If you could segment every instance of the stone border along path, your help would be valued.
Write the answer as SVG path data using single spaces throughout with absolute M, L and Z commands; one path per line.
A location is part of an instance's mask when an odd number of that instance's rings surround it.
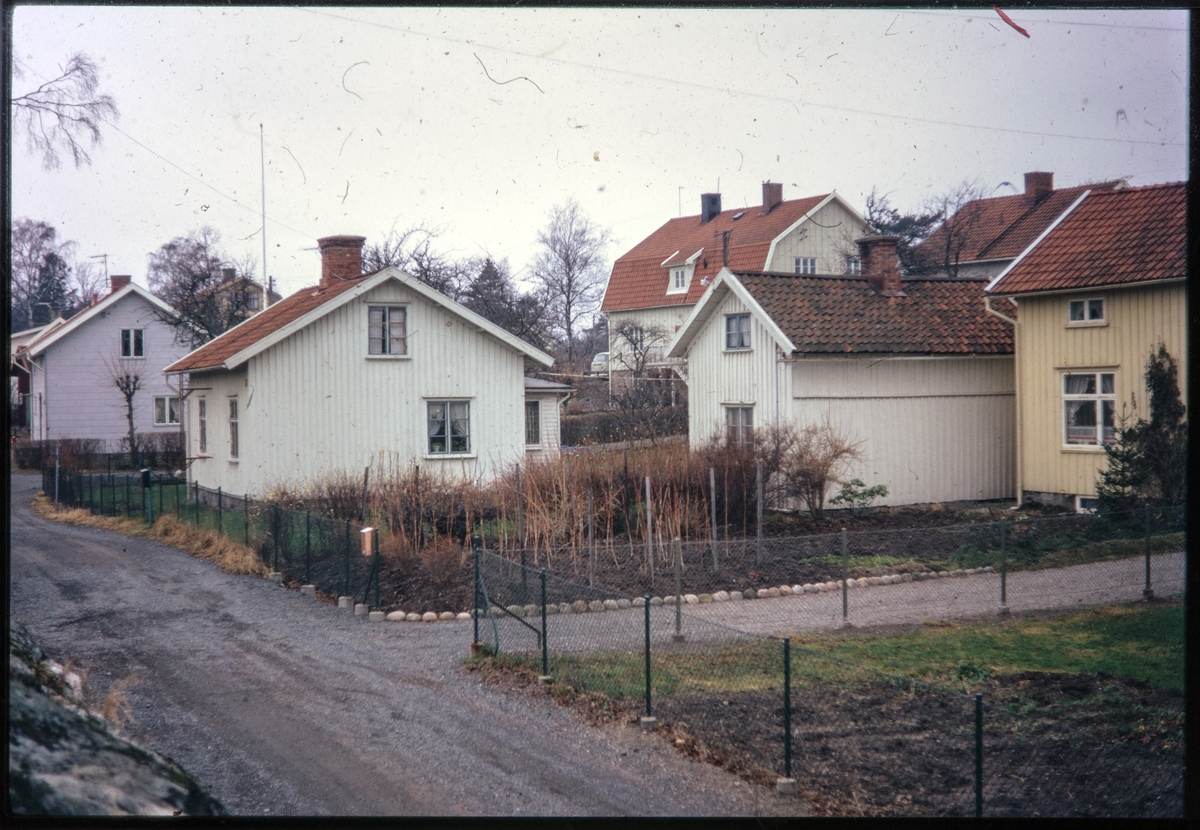
M 1000 575 L 990 566 L 975 569 L 853 578 L 848 580 L 848 618 L 842 619 L 842 581 L 683 595 L 687 616 L 752 634 L 781 634 L 800 629 L 836 629 L 846 625 L 867 626 L 981 617 L 1007 611 L 1046 610 L 1140 600 L 1144 585 L 1144 556 L 1124 559 L 1007 574 L 1005 607 L 1000 606 Z M 1182 551 L 1151 556 L 1152 587 L 1156 597 L 1178 596 L 1184 592 L 1185 555 Z M 644 607 L 643 597 L 555 603 L 547 606 L 547 616 L 603 613 Z M 409 613 L 398 611 L 371 614 L 374 620 L 413 622 L 471 621 L 470 611 Z M 540 605 L 511 605 L 506 609 L 515 616 L 534 618 L 541 615 Z M 673 608 L 674 597 L 650 597 L 651 606 Z M 860 590 L 884 586 L 899 586 L 886 592 Z M 778 603 L 741 602 L 753 599 L 780 599 Z M 491 616 L 504 616 L 493 610 Z

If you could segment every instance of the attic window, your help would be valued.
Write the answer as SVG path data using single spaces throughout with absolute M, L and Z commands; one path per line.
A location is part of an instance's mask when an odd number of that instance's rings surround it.
M 680 294 L 685 292 L 689 289 L 691 273 L 694 266 L 684 265 L 685 266 L 672 267 L 669 272 L 669 279 L 667 291 L 668 294 Z
M 802 275 L 815 275 L 817 272 L 817 259 L 814 257 L 794 257 L 794 273 Z

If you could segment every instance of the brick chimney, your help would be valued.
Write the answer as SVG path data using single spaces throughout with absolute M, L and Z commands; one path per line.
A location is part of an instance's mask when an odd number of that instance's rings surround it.
M 903 291 L 896 247 L 899 237 L 890 235 L 874 235 L 856 240 L 862 262 L 862 274 L 874 290 L 886 297 L 896 297 L 905 296 Z
M 322 271 L 319 286 L 323 288 L 335 280 L 358 279 L 362 274 L 362 248 L 366 237 L 358 236 L 340 235 L 320 238 L 318 242 L 322 263 Z
M 720 193 L 705 193 L 701 195 L 701 224 L 704 224 L 717 216 L 721 211 L 721 197 Z
M 764 215 L 769 213 L 782 202 L 782 184 L 768 181 L 762 183 L 762 189 L 763 197 L 761 213 Z
M 1054 191 L 1053 172 L 1028 172 L 1024 174 L 1025 180 L 1025 196 L 1027 201 L 1037 202 Z
M 110 295 L 116 293 L 131 283 L 131 275 L 110 275 Z
M 222 277 L 221 282 L 230 282 L 235 278 L 236 270 L 233 268 L 221 268 Z

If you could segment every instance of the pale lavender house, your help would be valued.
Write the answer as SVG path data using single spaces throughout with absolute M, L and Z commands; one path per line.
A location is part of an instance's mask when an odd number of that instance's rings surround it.
M 175 342 L 175 330 L 162 319 L 173 312 L 170 306 L 124 276 L 112 276 L 110 294 L 64 322 L 50 326 L 30 342 L 16 349 L 14 368 L 28 375 L 25 412 L 31 440 L 90 439 L 104 441 L 109 451 L 117 451 L 128 432 L 126 400 L 113 381 L 114 370 L 134 372 L 140 379 L 140 387 L 133 397 L 135 431 L 142 437 L 180 432 L 180 395 L 163 374 L 164 368 L 187 353 L 188 348 Z

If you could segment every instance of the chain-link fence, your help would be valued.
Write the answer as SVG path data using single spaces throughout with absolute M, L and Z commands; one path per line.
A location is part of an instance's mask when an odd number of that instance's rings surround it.
M 153 524 L 156 519 L 168 515 L 202 530 L 212 531 L 253 551 L 264 565 L 284 579 L 309 586 L 333 596 L 346 596 L 373 609 L 379 609 L 379 554 L 375 547 L 364 556 L 361 539 L 362 524 L 282 508 L 277 505 L 209 489 L 169 476 L 156 474 L 78 473 L 52 468 L 43 469 L 43 491 L 61 505 L 85 508 L 98 515 L 121 516 Z
M 1182 815 L 1182 722 L 1139 735 L 1145 710 L 1134 691 L 1117 723 L 1098 724 L 1106 693 L 1071 674 L 1064 692 L 1052 673 L 993 679 L 988 702 L 967 692 L 987 671 L 960 662 L 958 687 L 897 676 L 792 641 L 795 631 L 970 617 L 1028 608 L 1074 608 L 1183 593 L 1182 514 L 1182 508 L 1116 516 L 1069 516 L 959 528 L 830 535 L 795 539 L 671 545 L 665 563 L 654 548 L 643 552 L 639 592 L 586 585 L 521 563 L 535 561 L 531 552 L 475 550 L 473 638 L 499 656 L 582 693 L 661 729 L 687 754 L 715 762 L 760 783 L 794 785 L 809 802 L 841 815 L 1168 817 Z M 764 573 L 788 576 L 775 588 L 756 587 L 755 578 Z

